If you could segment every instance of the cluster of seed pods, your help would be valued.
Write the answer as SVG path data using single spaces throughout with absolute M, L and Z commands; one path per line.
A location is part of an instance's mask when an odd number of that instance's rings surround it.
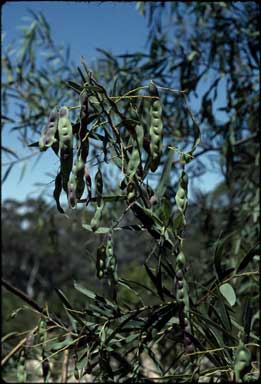
M 60 163 L 60 171 L 56 178 L 56 184 L 54 194 L 59 211 L 63 212 L 63 211 L 58 202 L 62 188 L 66 193 L 68 198 L 69 206 L 73 209 L 77 204 L 77 202 L 81 197 L 84 191 L 86 181 L 89 199 L 91 196 L 91 183 L 90 178 L 85 172 L 85 164 L 87 159 L 89 148 L 89 142 L 87 126 L 88 122 L 88 95 L 85 89 L 80 95 L 80 126 L 78 134 L 78 146 L 76 159 L 73 164 L 73 130 L 69 115 L 69 108 L 63 105 L 58 112 L 57 106 L 52 110 L 49 117 L 47 126 L 43 131 L 39 140 L 38 145 L 41 151 L 45 151 L 50 147 L 52 147 L 58 155 L 59 151 Z
M 88 154 L 89 148 L 89 141 L 87 133 L 88 115 L 88 94 L 84 89 L 80 95 L 80 104 L 81 108 L 80 111 L 80 127 L 78 136 L 79 142 L 77 153 L 77 157 L 73 166 L 70 176 L 68 184 L 68 198 L 69 204 L 73 209 L 77 204 L 77 202 L 81 197 L 84 191 L 85 185 L 85 165 Z
M 113 241 L 112 236 L 113 235 L 109 234 L 106 247 L 106 269 L 108 273 L 108 274 L 112 275 L 114 281 L 116 281 L 118 280 L 117 273 L 117 260 L 114 253 L 113 246 Z
M 96 261 L 96 266 L 97 276 L 99 279 L 103 278 L 106 271 L 106 248 L 104 244 L 100 245 L 97 250 Z
M 118 280 L 117 269 L 117 260 L 114 253 L 112 235 L 110 234 L 107 240 L 106 246 L 103 244 L 97 248 L 96 266 L 97 276 L 100 280 L 101 279 L 105 276 L 105 272 L 108 276 L 112 277 L 115 282 Z

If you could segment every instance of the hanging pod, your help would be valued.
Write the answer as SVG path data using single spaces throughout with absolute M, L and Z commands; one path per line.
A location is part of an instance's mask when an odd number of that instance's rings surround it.
M 70 174 L 73 164 L 73 134 L 72 125 L 69 118 L 69 109 L 65 106 L 60 109 L 59 116 L 58 128 L 59 138 L 60 160 L 61 164 L 61 172 L 63 189 L 68 193 L 68 185 Z
M 39 140 L 38 146 L 39 144 L 40 151 L 44 151 L 46 150 L 54 144 L 57 140 L 55 136 L 58 128 L 59 113 L 58 112 L 57 107 L 55 107 L 51 112 L 48 119 L 48 123 L 46 128 L 43 131 Z
M 150 126 L 149 130 L 150 146 L 151 161 L 150 168 L 152 172 L 155 172 L 159 164 L 162 151 L 163 132 L 162 113 L 162 105 L 160 99 L 156 100 L 152 100 L 150 108 Z M 150 95 L 159 97 L 157 89 L 154 83 L 150 81 L 149 89 Z

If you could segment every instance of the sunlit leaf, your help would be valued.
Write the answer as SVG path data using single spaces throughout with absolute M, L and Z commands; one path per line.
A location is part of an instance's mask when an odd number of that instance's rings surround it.
M 225 283 L 219 287 L 219 289 L 221 293 L 225 298 L 232 307 L 236 302 L 236 296 L 235 292 L 233 288 L 229 283 Z

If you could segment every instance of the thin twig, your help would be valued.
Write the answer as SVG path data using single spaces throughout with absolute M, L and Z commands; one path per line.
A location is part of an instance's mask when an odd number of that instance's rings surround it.
M 44 314 L 44 309 L 37 304 L 36 302 L 23 292 L 19 289 L 14 286 L 10 283 L 6 281 L 6 280 L 2 278 L 1 281 L 2 285 L 8 290 L 20 298 L 28 304 L 38 312 L 42 314 L 43 312 Z
M 75 339 L 70 343 L 64 347 L 48 356 L 42 360 L 41 361 L 37 367 L 36 365 L 36 368 L 40 367 L 44 361 L 45 361 L 51 358 L 61 352 L 67 349 L 72 345 L 79 341 L 81 339 L 85 337 L 85 335 L 81 336 Z
M 50 318 L 48 313 L 45 309 L 40 306 L 31 298 L 19 289 L 14 286 L 13 285 L 2 278 L 1 281 L 2 285 L 8 290 L 14 294 L 28 304 L 39 313 L 42 315 L 46 316 L 50 322 L 68 331 L 68 329 L 62 324 L 61 320 L 57 319 L 53 320 L 55 319 Z
M 182 90 L 177 90 L 165 87 L 157 86 L 159 85 L 155 84 L 156 85 L 158 89 L 166 90 L 166 91 L 175 93 L 179 93 L 183 94 L 188 92 L 188 89 Z
M 19 343 L 4 357 L 1 361 L 1 367 L 3 367 L 6 362 L 19 350 L 20 350 L 27 341 L 28 339 L 27 335 L 26 337 L 19 341 Z M 38 326 L 37 326 L 31 331 L 32 335 L 38 328 Z
M 38 154 L 39 156 L 39 151 L 35 152 L 34 152 L 29 155 L 26 156 L 22 158 L 18 158 L 17 160 L 9 161 L 11 162 L 2 163 L 2 166 L 7 166 L 9 165 L 18 163 L 26 160 L 29 159 Z
M 216 285 L 213 289 L 209 290 L 208 291 L 201 299 L 199 299 L 195 305 L 198 306 L 202 302 L 212 293 L 219 287 L 225 283 L 233 279 L 233 278 L 245 276 L 259 275 L 261 273 L 258 271 L 252 271 L 250 272 L 245 272 L 241 274 L 235 274 L 229 277 L 223 281 L 217 286 Z
M 201 355 L 199 354 L 213 353 L 219 351 L 221 351 L 227 349 L 234 349 L 238 348 L 238 344 L 237 346 L 227 346 L 219 348 L 204 350 L 202 351 L 198 351 L 186 354 L 184 355 L 186 356 Z M 249 343 L 245 345 L 248 346 L 255 346 L 259 348 L 260 348 L 260 345 L 256 343 Z
M 63 362 L 61 376 L 61 383 L 67 383 L 68 368 L 69 360 L 69 351 L 67 348 L 63 353 Z

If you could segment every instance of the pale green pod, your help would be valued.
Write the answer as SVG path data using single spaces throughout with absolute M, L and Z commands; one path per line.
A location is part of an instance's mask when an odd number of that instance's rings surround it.
M 176 260 L 178 267 L 179 268 L 183 268 L 185 265 L 185 256 L 183 251 L 180 251 L 178 255 Z
M 97 205 L 96 210 L 94 216 L 91 221 L 90 225 L 93 231 L 95 232 L 98 228 L 102 217 L 102 213 L 104 205 L 103 201 L 101 201 L 101 205 Z
M 162 147 L 162 142 L 163 138 L 162 135 L 163 131 L 163 127 L 161 115 L 162 111 L 161 102 L 160 100 L 154 100 L 152 103 L 150 110 L 150 117 L 151 115 L 149 132 L 150 142 L 150 151 L 152 159 L 151 163 L 150 168 L 153 172 L 155 172 L 159 164 L 161 155 Z
M 135 201 L 136 197 L 136 192 L 135 183 L 131 181 L 130 181 L 127 186 L 127 197 L 128 203 L 133 203 L 131 202 Z
M 73 134 L 72 125 L 69 118 L 69 112 L 68 107 L 64 106 L 60 109 L 59 116 L 58 128 L 59 136 L 59 140 L 60 150 L 63 149 L 68 148 L 72 148 L 73 144 Z

